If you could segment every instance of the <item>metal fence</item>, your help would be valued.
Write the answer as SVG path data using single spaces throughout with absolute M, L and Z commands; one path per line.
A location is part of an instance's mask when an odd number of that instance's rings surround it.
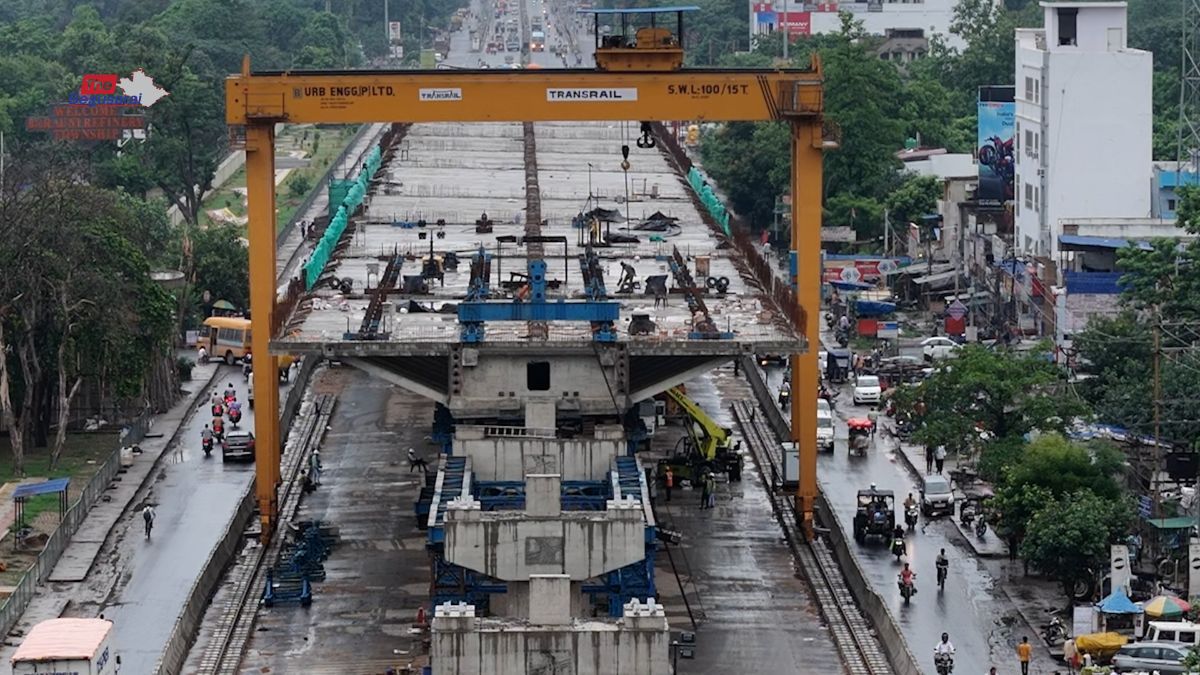
M 150 424 L 151 415 L 146 411 L 131 425 L 120 434 L 115 448 L 82 490 L 78 498 L 65 513 L 62 521 L 50 536 L 35 562 L 22 577 L 0 610 L 0 635 L 7 635 L 14 627 L 34 597 L 37 588 L 53 570 L 74 535 L 86 518 L 91 507 L 108 487 L 121 468 L 121 448 L 144 440 Z

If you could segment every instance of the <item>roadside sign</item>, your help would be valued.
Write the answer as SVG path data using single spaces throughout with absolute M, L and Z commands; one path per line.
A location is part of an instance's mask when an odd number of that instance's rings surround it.
M 967 314 L 968 310 L 966 306 L 961 301 L 956 299 L 946 310 L 946 315 L 954 319 L 961 319 Z

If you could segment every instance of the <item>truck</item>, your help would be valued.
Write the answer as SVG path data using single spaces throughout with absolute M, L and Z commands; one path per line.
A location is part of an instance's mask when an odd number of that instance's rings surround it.
M 59 673 L 69 673 L 73 675 L 111 675 L 120 672 L 120 657 L 113 654 L 110 642 L 114 623 L 104 619 L 60 618 L 44 621 L 34 626 L 17 649 L 11 660 L 13 675 L 29 675 Z

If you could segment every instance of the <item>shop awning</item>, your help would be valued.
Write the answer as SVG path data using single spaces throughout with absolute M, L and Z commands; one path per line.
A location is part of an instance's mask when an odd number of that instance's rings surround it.
M 1197 525 L 1197 519 L 1190 517 L 1185 516 L 1181 517 L 1152 519 L 1146 519 L 1146 522 L 1157 529 L 1164 530 L 1174 530 L 1187 529 Z
M 913 283 L 920 285 L 929 285 L 933 287 L 938 287 L 950 284 L 960 274 L 956 268 L 951 270 L 914 278 Z
M 1146 241 L 1136 241 L 1127 239 L 1063 234 L 1059 236 L 1060 249 L 1068 251 L 1077 251 L 1103 249 L 1112 250 L 1125 248 L 1132 245 L 1142 250 L 1152 250 L 1151 244 Z

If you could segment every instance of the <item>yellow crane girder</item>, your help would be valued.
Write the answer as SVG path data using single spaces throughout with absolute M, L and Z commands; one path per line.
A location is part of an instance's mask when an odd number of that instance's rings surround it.
M 822 152 L 831 145 L 824 135 L 822 74 L 818 59 L 805 70 L 644 70 L 645 58 L 620 72 L 620 53 L 603 55 L 610 70 L 496 70 L 251 72 L 248 56 L 240 73 L 226 79 L 226 118 L 229 125 L 245 127 L 253 354 L 268 354 L 276 297 L 274 147 L 274 125 L 280 122 L 317 124 L 459 122 L 630 121 L 675 120 L 702 121 L 786 121 L 791 127 L 792 245 L 797 257 L 796 293 L 809 349 L 792 357 L 792 433 L 800 451 L 800 478 L 795 504 L 810 535 L 816 492 L 816 411 L 819 331 Z M 257 401 L 255 432 L 257 439 L 256 490 L 264 542 L 276 523 L 281 447 L 278 420 L 277 367 L 274 359 L 261 359 L 253 372 Z

